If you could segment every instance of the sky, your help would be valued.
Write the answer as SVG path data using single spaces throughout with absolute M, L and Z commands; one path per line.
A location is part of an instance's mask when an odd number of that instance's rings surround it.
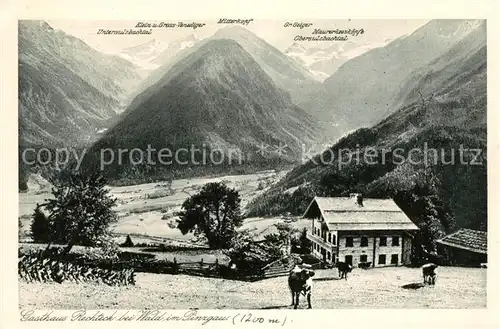
M 359 45 L 359 53 L 375 47 L 381 46 L 401 36 L 410 34 L 420 27 L 428 22 L 428 20 L 397 20 L 393 19 L 381 20 L 350 20 L 346 19 L 340 20 L 259 20 L 255 19 L 247 25 L 243 26 L 275 47 L 283 51 L 293 44 L 295 36 L 299 35 L 306 36 L 312 36 L 313 29 L 363 29 L 364 33 L 356 36 L 349 36 L 349 40 Z M 180 21 L 186 23 L 202 23 L 206 25 L 197 28 L 185 27 L 164 28 L 159 27 L 152 29 L 152 34 L 126 35 L 109 35 L 97 33 L 99 29 L 109 30 L 140 29 L 135 27 L 138 21 L 100 21 L 66 20 L 49 20 L 48 22 L 53 28 L 62 30 L 81 39 L 89 45 L 98 50 L 106 53 L 115 54 L 125 48 L 145 43 L 154 39 L 165 45 L 171 41 L 187 37 L 191 34 L 195 34 L 198 38 L 204 38 L 212 35 L 219 29 L 229 24 L 219 24 L 215 21 Z M 319 42 L 303 41 L 298 43 L 305 47 L 327 47 L 338 41 L 323 41 Z M 308 27 L 293 27 L 294 22 L 312 24 Z M 141 21 L 148 24 L 161 23 L 161 21 Z M 177 23 L 177 21 L 164 21 L 164 23 Z M 290 23 L 290 27 L 285 27 L 285 23 Z M 359 54 L 353 51 L 353 56 Z M 148 27 L 142 30 L 150 30 Z

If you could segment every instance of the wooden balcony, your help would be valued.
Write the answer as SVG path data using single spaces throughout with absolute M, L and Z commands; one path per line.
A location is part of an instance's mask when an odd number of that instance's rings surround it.
M 320 236 L 314 235 L 313 235 L 308 232 L 307 235 L 307 237 L 309 240 L 318 244 L 324 248 L 328 250 L 331 250 L 336 246 L 331 243 L 322 239 Z

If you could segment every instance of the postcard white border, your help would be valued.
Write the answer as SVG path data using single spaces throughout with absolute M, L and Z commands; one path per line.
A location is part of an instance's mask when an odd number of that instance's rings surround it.
M 149 327 L 164 328 L 174 324 L 149 322 L 105 323 L 20 323 L 18 309 L 17 260 L 17 223 L 18 203 L 17 178 L 17 19 L 140 20 L 216 19 L 222 17 L 244 17 L 264 19 L 302 19 L 315 18 L 335 19 L 344 18 L 359 19 L 464 18 L 487 19 L 488 47 L 488 202 L 489 230 L 488 308 L 479 310 L 368 310 L 364 309 L 350 310 L 318 310 L 298 311 L 290 310 L 250 311 L 255 314 L 274 314 L 285 315 L 293 321 L 285 326 L 299 327 L 327 325 L 352 328 L 487 328 L 500 326 L 498 307 L 499 295 L 498 250 L 500 238 L 498 208 L 498 174 L 499 134 L 496 130 L 499 113 L 498 91 L 500 86 L 499 82 L 498 19 L 499 6 L 494 0 L 488 1 L 445 0 L 439 1 L 366 1 L 358 0 L 321 2 L 293 1 L 156 1 L 144 0 L 136 1 L 100 0 L 72 1 L 4 1 L 0 2 L 1 18 L 1 95 L 1 140 L 0 183 L 1 189 L 0 206 L 2 213 L 0 220 L 1 244 L 0 271 L 2 300 L 0 318 L 2 328 L 55 327 L 65 328 L 94 326 L 132 328 L 145 325 Z M 192 323 L 175 323 L 176 327 L 187 327 L 200 326 Z M 217 310 L 208 312 L 214 314 L 235 313 L 232 311 Z M 216 323 L 217 328 L 233 325 L 229 323 L 223 325 Z

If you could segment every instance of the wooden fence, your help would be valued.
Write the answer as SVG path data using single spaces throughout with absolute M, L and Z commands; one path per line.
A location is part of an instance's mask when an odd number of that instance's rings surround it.
M 220 267 L 218 258 L 213 262 L 205 262 L 202 257 L 200 261 L 192 262 L 178 262 L 176 258 L 172 260 L 151 260 L 146 262 L 142 261 L 136 261 L 122 262 L 129 267 L 133 267 L 136 272 L 140 272 L 164 274 L 186 274 L 193 275 L 216 276 Z
M 248 281 L 256 281 L 269 278 L 288 275 L 295 265 L 295 260 L 290 257 L 284 257 L 286 258 L 279 259 L 263 267 L 259 273 L 251 274 L 238 275 L 238 273 L 228 268 L 228 266 L 220 264 L 218 259 L 212 262 L 208 262 L 201 258 L 200 261 L 192 262 L 177 262 L 176 257 L 171 261 L 167 260 L 151 262 L 158 265 L 152 265 L 147 268 L 136 267 L 136 272 L 140 272 L 178 274 L 182 274 L 209 277 L 215 277 Z
M 29 255 L 20 255 L 19 268 L 19 278 L 29 281 L 54 281 L 58 282 L 67 281 L 100 281 L 110 285 L 126 285 L 135 283 L 135 273 L 180 274 L 208 277 L 214 277 L 247 281 L 254 281 L 288 275 L 295 265 L 295 257 L 286 257 L 275 261 L 263 267 L 255 273 L 246 273 L 233 270 L 226 264 L 220 264 L 218 258 L 207 262 L 202 258 L 198 261 L 178 262 L 176 258 L 170 259 L 156 259 L 154 255 L 148 254 L 137 254 L 126 252 L 122 253 L 121 260 L 94 260 L 82 255 L 69 255 L 67 259 L 59 258 L 55 255 L 47 254 L 43 252 L 34 252 Z

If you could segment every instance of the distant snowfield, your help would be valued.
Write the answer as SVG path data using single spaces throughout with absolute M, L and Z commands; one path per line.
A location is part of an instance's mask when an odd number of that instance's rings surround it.
M 183 49 L 192 47 L 201 39 L 193 34 L 184 38 L 170 42 L 166 42 L 153 39 L 145 43 L 123 49 L 115 54 L 135 64 L 143 69 L 151 71 L 155 70 L 165 63 L 161 59 L 165 52 L 171 52 L 170 56 L 172 57 Z
M 340 43 L 334 45 L 323 49 L 314 46 L 309 48 L 299 43 L 294 43 L 284 51 L 285 55 L 291 58 L 310 72 L 317 81 L 322 82 L 330 76 L 345 62 L 355 57 L 359 56 L 372 49 L 382 47 L 388 44 L 393 39 L 388 39 L 381 42 L 375 42 L 367 44 L 362 44 L 358 45 L 352 42 Z M 324 70 L 314 67 L 320 65 Z
M 148 58 L 142 59 L 137 59 L 130 56 L 126 54 L 119 53 L 118 56 L 133 63 L 143 69 L 150 71 L 152 71 L 160 67 L 160 65 L 152 63 L 151 61 L 153 61 L 156 57 L 153 56 Z
M 242 210 L 254 198 L 264 191 L 258 189 L 260 182 L 267 187 L 282 178 L 287 172 L 264 171 L 255 174 L 223 176 L 212 178 L 198 178 L 173 180 L 171 195 L 166 187 L 166 182 L 160 182 L 128 186 L 110 187 L 110 193 L 117 198 L 117 205 L 115 209 L 119 217 L 118 222 L 112 226 L 112 231 L 120 236 L 132 235 L 134 242 L 147 242 L 153 239 L 157 242 L 163 239 L 171 241 L 187 242 L 195 237 L 190 234 L 184 235 L 176 228 L 172 226 L 177 218 L 174 214 L 181 209 L 182 204 L 187 198 L 196 193 L 208 182 L 223 182 L 240 193 Z M 30 216 L 33 212 L 37 203 L 43 203 L 47 198 L 51 198 L 50 188 L 44 185 L 43 189 L 35 189 L 39 185 L 32 183 L 34 188 L 27 193 L 19 193 L 19 216 L 23 224 L 23 235 L 27 237 L 31 220 Z M 245 225 L 244 228 L 257 229 L 266 229 L 254 219 L 255 225 Z M 265 218 L 264 223 L 268 226 L 276 223 L 276 217 L 273 221 Z M 40 181 L 40 176 L 32 181 Z

